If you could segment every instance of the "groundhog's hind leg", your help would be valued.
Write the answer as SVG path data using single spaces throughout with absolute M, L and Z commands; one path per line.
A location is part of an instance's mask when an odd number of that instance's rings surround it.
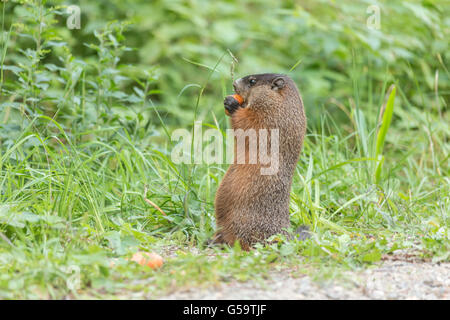
M 211 246 L 219 244 L 226 244 L 226 242 L 223 236 L 222 232 L 218 231 L 212 236 L 213 237 L 208 240 L 207 241 L 206 245 L 209 246 Z
M 238 241 L 243 251 L 249 251 L 252 245 L 253 244 L 241 239 L 237 239 L 234 237 L 229 237 L 231 236 L 226 237 L 222 232 L 218 231 L 219 232 L 216 232 L 212 238 L 207 241 L 207 246 L 211 247 L 212 246 L 216 245 L 225 244 L 231 246 L 233 246 L 236 241 Z

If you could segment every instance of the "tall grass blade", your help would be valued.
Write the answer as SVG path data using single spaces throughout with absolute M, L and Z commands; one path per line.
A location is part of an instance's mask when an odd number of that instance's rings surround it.
M 390 94 L 384 110 L 381 110 L 382 114 L 382 120 L 380 128 L 377 134 L 376 141 L 376 151 L 375 155 L 378 160 L 377 167 L 375 173 L 375 179 L 377 184 L 379 184 L 381 180 L 381 176 L 382 166 L 384 162 L 384 158 L 382 155 L 384 145 L 386 136 L 391 123 L 393 113 L 396 90 L 396 88 L 393 84 L 390 89 Z

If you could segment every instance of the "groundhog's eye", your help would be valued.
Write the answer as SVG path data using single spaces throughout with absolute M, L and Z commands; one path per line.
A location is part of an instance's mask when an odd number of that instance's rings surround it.
M 252 78 L 252 79 L 249 80 L 250 85 L 254 85 L 256 82 L 256 80 Z

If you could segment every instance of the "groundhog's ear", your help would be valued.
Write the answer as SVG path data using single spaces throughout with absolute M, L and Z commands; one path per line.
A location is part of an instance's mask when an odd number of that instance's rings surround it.
M 274 90 L 278 90 L 283 88 L 285 84 L 285 80 L 281 77 L 277 77 L 279 78 L 275 78 L 272 82 L 272 89 Z

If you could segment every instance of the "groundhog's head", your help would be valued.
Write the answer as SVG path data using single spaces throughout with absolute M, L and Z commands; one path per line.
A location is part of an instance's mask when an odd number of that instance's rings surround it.
M 279 74 L 266 73 L 264 74 L 256 74 L 247 76 L 234 81 L 233 85 L 235 92 L 241 96 L 244 101 L 241 107 L 248 107 L 262 109 L 274 107 L 274 106 L 279 107 L 286 105 L 286 99 L 299 99 L 300 104 L 300 98 L 294 82 L 287 75 Z

